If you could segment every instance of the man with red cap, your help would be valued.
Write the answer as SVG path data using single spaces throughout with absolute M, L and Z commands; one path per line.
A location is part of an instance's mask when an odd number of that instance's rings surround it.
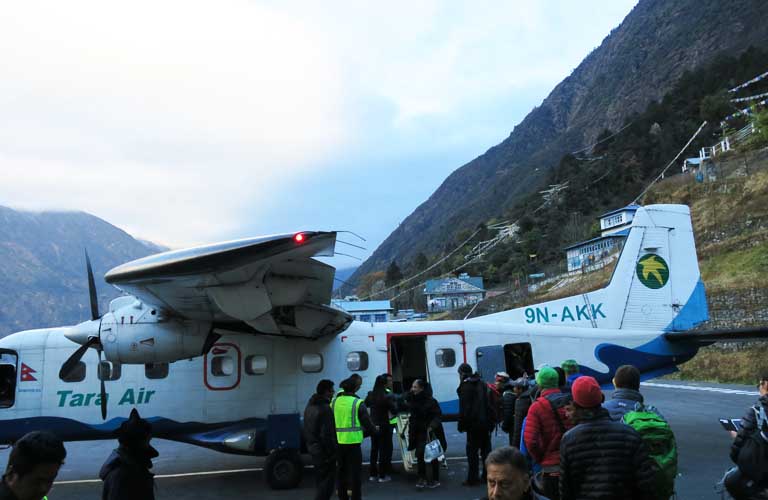
M 592 376 L 582 376 L 574 381 L 572 388 L 573 404 L 572 418 L 577 425 L 562 437 L 560 449 L 560 500 L 620 498 L 625 499 L 655 499 L 654 488 L 655 468 L 641 437 L 633 428 L 610 418 L 608 411 L 601 406 L 604 399 L 600 386 Z

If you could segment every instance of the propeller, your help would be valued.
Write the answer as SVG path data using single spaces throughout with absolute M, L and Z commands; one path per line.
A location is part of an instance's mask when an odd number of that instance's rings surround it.
M 107 409 L 107 397 L 105 389 L 105 382 L 101 372 L 102 354 L 102 345 L 100 339 L 101 315 L 99 314 L 97 293 L 90 259 L 86 249 L 85 254 L 91 314 L 91 320 L 74 327 L 74 331 L 66 335 L 69 339 L 82 344 L 63 364 L 59 373 L 60 379 L 66 379 L 77 366 L 88 349 L 93 348 L 97 350 L 99 363 L 97 371 L 100 382 L 100 403 L 102 419 L 106 421 Z

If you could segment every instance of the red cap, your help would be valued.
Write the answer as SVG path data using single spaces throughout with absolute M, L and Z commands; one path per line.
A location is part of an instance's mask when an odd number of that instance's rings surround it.
M 583 408 L 591 408 L 600 406 L 603 401 L 603 395 L 600 387 L 595 378 L 588 376 L 581 376 L 574 381 L 571 390 L 574 402 L 579 406 Z

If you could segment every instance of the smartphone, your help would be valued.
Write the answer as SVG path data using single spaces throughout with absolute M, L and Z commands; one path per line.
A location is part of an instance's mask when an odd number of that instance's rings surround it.
M 734 419 L 720 418 L 719 421 L 725 430 L 730 431 L 738 432 L 740 428 L 741 419 Z

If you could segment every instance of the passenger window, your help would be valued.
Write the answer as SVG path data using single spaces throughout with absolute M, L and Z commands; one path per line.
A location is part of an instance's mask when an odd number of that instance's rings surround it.
M 442 348 L 435 351 L 435 361 L 437 366 L 441 368 L 453 367 L 456 363 L 456 359 L 455 350 L 448 348 Z
M 215 376 L 219 376 L 219 377 L 232 375 L 234 372 L 234 362 L 232 356 L 214 356 L 211 361 L 211 373 Z
M 169 363 L 146 363 L 145 366 L 145 374 L 146 378 L 151 379 L 162 379 L 167 377 L 169 372 Z
M 114 381 L 119 379 L 121 375 L 121 364 L 117 363 L 112 363 L 108 361 L 101 361 L 99 365 L 98 374 L 99 380 L 110 381 Z
M 260 355 L 251 355 L 246 357 L 245 362 L 245 370 L 248 375 L 262 375 L 266 373 L 268 366 L 268 362 L 266 356 Z
M 316 373 L 322 371 L 323 367 L 323 359 L 322 355 L 318 354 L 304 354 L 301 358 L 301 368 L 303 372 L 310 373 Z
M 15 364 L 0 364 L 0 408 L 9 408 L 13 406 L 15 397 L 16 373 Z
M 355 352 L 351 352 L 347 354 L 346 361 L 348 370 L 353 371 L 364 371 L 368 369 L 368 353 L 360 351 Z
M 84 380 L 86 375 L 86 364 L 82 361 L 78 361 L 76 365 L 67 373 L 65 377 L 61 378 L 62 381 L 69 383 L 73 383 L 80 382 Z

